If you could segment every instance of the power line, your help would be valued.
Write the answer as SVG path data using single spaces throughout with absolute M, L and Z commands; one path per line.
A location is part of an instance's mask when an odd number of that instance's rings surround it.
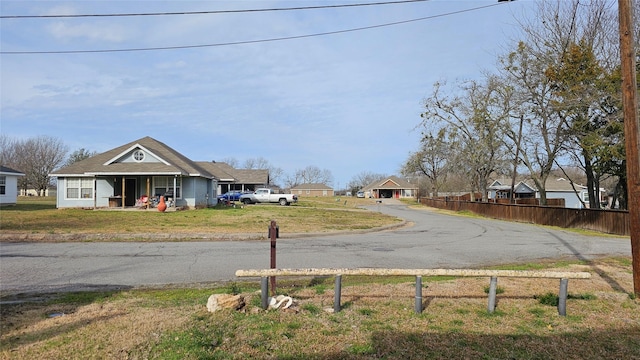
M 72 18 L 95 17 L 123 17 L 146 16 L 159 16 L 182 15 L 224 14 L 235 13 L 265 12 L 303 10 L 355 7 L 375 6 L 431 1 L 429 0 L 402 0 L 398 1 L 393 1 L 366 3 L 330 5 L 277 8 L 233 10 L 192 11 L 190 12 L 168 12 L 146 13 L 131 13 L 109 14 L 88 14 L 46 15 L 1 15 L 0 19 L 12 19 L 55 18 Z
M 398 25 L 415 22 L 433 19 L 457 14 L 479 10 L 500 5 L 496 4 L 487 5 L 441 14 L 401 21 L 355 28 L 325 32 L 284 37 L 242 41 L 206 44 L 174 46 L 156 47 L 136 48 L 114 49 L 80 50 L 39 51 L 0 51 L 0 55 L 16 55 L 39 54 L 71 54 L 94 53 L 134 52 L 188 49 L 250 44 L 281 41 L 332 35 L 367 30 Z

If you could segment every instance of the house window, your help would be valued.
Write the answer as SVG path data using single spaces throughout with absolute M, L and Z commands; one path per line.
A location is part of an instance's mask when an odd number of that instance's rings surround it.
M 133 159 L 137 162 L 141 162 L 143 161 L 145 157 L 145 153 L 141 150 L 136 150 L 133 154 Z
M 6 176 L 0 176 L 0 195 L 6 195 Z
M 93 199 L 93 179 L 89 178 L 68 178 L 65 182 L 65 193 L 67 199 Z
M 173 177 L 153 177 L 153 190 L 154 188 L 153 196 L 165 196 L 165 194 L 171 194 L 174 189 L 174 184 Z M 176 192 L 175 196 L 170 196 L 173 198 L 181 198 L 181 179 L 179 176 L 176 180 Z

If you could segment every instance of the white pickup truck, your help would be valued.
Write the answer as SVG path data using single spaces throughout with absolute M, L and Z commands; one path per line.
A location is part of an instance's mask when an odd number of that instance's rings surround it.
M 281 194 L 273 193 L 271 189 L 265 188 L 258 188 L 255 192 L 241 195 L 239 201 L 245 204 L 268 203 L 278 203 L 281 205 L 289 205 L 298 201 L 297 195 L 293 194 Z

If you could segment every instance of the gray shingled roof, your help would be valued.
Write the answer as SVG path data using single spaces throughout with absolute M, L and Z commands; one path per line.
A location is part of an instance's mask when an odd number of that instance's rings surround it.
M 400 178 L 396 176 L 392 176 L 376 181 L 364 187 L 362 190 L 388 189 L 417 189 L 418 187 L 417 185 L 409 183 L 408 181 Z
M 49 175 L 54 176 L 113 175 L 173 175 L 196 176 L 210 178 L 214 177 L 211 173 L 165 144 L 152 138 L 147 136 L 73 164 L 55 171 Z M 166 162 L 166 163 L 138 163 L 112 162 L 119 156 L 123 155 L 130 150 L 137 147 L 144 148 Z
M 235 169 L 227 164 L 222 162 L 195 162 L 200 166 L 216 177 L 218 179 L 222 181 L 228 181 L 230 182 L 237 181 L 232 173 Z
M 232 182 L 247 184 L 269 184 L 269 171 L 266 169 L 236 169 L 224 162 L 197 162 L 197 164 L 201 166 L 212 174 L 221 181 Z

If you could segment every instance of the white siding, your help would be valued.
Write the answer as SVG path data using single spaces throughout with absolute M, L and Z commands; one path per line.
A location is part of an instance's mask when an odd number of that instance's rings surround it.
M 5 176 L 5 194 L 0 194 L 0 205 L 14 205 L 17 203 L 18 187 L 17 189 L 18 176 L 4 173 L 0 175 L 1 176 Z

